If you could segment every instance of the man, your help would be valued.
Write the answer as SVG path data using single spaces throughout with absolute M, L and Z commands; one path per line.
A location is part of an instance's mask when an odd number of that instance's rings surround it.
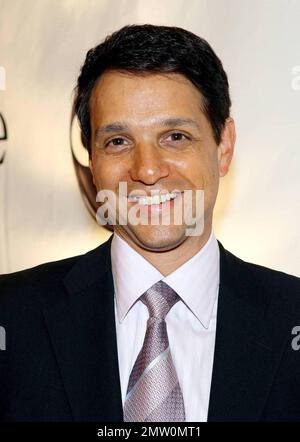
M 0 392 L 1 416 L 3 421 L 217 421 L 300 420 L 300 353 L 296 344 L 295 327 L 300 325 L 300 286 L 298 278 L 243 261 L 228 252 L 215 238 L 212 228 L 213 210 L 218 190 L 219 178 L 227 174 L 233 154 L 235 139 L 234 121 L 230 116 L 230 101 L 227 77 L 220 61 L 206 41 L 180 28 L 145 25 L 124 27 L 88 53 L 79 77 L 74 107 L 81 125 L 83 141 L 89 152 L 89 163 L 97 191 L 105 190 L 116 196 L 116 220 L 112 237 L 107 242 L 86 254 L 0 277 L 0 323 L 6 331 L 6 350 L 1 352 Z M 175 213 L 180 212 L 187 190 L 192 194 L 192 213 L 180 223 L 175 223 Z M 137 223 L 131 214 L 162 218 L 164 207 L 171 216 L 169 223 Z M 201 213 L 197 212 L 197 191 L 202 191 L 204 196 Z M 186 234 L 191 225 L 201 227 L 200 232 Z M 120 183 L 126 184 L 126 194 L 120 191 Z M 121 210 L 125 201 L 126 211 Z

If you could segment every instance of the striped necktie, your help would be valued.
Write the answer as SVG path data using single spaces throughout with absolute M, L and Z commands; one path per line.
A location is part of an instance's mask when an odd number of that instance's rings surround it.
M 142 348 L 138 355 L 130 375 L 124 407 L 124 421 L 133 422 L 174 422 L 185 421 L 185 414 L 183 397 L 170 351 L 165 317 L 174 304 L 180 299 L 177 293 L 163 281 L 159 281 L 147 290 L 139 299 L 147 306 L 149 313 L 146 332 Z

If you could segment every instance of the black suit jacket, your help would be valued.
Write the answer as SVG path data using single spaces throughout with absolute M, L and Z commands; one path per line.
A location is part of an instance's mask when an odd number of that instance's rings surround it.
M 114 312 L 114 292 L 110 256 L 111 237 L 107 242 L 84 255 L 41 265 L 19 272 L 0 276 L 0 325 L 6 330 L 6 350 L 0 351 L 0 420 L 5 421 L 81 421 L 110 422 L 123 421 Z M 300 351 L 292 350 L 292 328 L 300 324 L 300 286 L 298 278 L 243 261 L 224 249 L 220 242 L 220 283 L 215 350 L 209 408 L 208 421 L 259 421 L 300 420 Z

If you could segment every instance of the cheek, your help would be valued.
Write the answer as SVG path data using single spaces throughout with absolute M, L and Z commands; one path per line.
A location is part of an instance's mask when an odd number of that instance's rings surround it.
M 215 182 L 218 178 L 218 160 L 217 153 L 215 150 L 209 149 L 207 154 L 201 159 L 201 168 L 203 176 L 206 178 L 207 182 L 211 183 Z
M 104 189 L 110 189 L 114 190 L 118 188 L 120 181 L 126 181 L 126 168 L 122 162 L 118 161 L 109 160 L 102 158 L 98 158 L 94 161 L 93 168 L 94 178 L 96 182 L 97 190 Z
M 93 160 L 93 174 L 96 186 L 98 190 L 101 189 L 108 188 L 112 187 L 109 184 L 111 180 L 113 174 L 109 173 L 109 169 L 107 163 L 99 158 Z
M 181 175 L 185 177 L 191 184 L 198 188 L 205 188 L 215 176 L 216 172 L 216 167 L 215 163 L 212 158 L 207 155 L 201 155 L 191 155 L 186 161 L 182 161 L 180 164 L 176 164 L 177 170 Z
M 203 173 L 205 182 L 205 188 L 209 190 L 213 195 L 216 191 L 218 187 L 219 179 L 218 169 L 218 165 L 216 161 L 213 161 L 208 164 Z

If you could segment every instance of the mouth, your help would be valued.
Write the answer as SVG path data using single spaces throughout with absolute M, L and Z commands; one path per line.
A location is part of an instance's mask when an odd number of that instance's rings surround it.
M 132 195 L 128 196 L 128 202 L 131 203 L 137 203 L 138 205 L 145 206 L 158 206 L 163 204 L 167 202 L 173 201 L 174 199 L 178 198 L 181 193 L 182 192 L 174 192 L 170 193 L 166 193 L 149 196 Z

